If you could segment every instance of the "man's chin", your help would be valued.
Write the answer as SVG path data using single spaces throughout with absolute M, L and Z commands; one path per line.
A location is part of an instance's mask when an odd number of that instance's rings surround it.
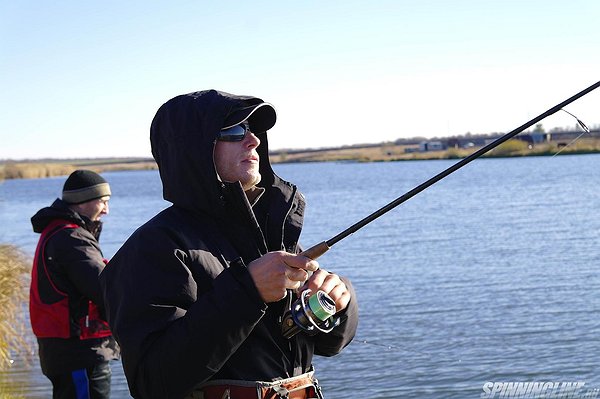
M 242 185 L 245 191 L 246 191 L 251 189 L 260 183 L 261 179 L 261 175 L 257 173 L 256 175 L 252 175 L 248 180 L 247 178 L 247 182 L 242 183 Z

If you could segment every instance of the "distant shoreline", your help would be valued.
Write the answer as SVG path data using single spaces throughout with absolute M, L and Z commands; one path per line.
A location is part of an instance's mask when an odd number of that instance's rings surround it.
M 270 156 L 271 163 L 334 162 L 344 161 L 349 162 L 389 162 L 419 160 L 462 159 L 481 148 L 481 146 L 474 146 L 467 148 L 454 147 L 437 150 L 421 151 L 414 145 L 406 144 L 383 143 L 376 145 L 355 146 L 325 149 L 287 150 L 271 151 Z M 68 175 L 74 170 L 83 168 L 92 170 L 100 173 L 110 171 L 143 170 L 154 170 L 158 169 L 155 161 L 151 158 L 133 158 L 54 159 L 15 161 L 8 160 L 0 161 L 0 180 L 31 178 L 41 178 Z M 571 144 L 550 141 L 537 144 L 533 146 L 524 141 L 515 139 L 507 141 L 483 156 L 488 158 L 495 157 L 550 156 L 557 154 L 566 155 L 600 153 L 600 138 L 592 137 L 584 137 Z

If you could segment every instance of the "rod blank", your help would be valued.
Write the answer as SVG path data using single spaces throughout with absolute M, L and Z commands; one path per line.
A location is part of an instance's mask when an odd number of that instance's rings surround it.
M 553 107 L 529 121 L 485 146 L 414 188 L 356 223 L 349 227 L 330 239 L 322 242 L 301 253 L 312 259 L 316 259 L 325 253 L 335 244 L 391 210 L 414 196 L 467 164 L 515 136 L 536 123 L 557 112 L 562 108 L 587 94 L 600 86 L 600 80 L 594 84 Z

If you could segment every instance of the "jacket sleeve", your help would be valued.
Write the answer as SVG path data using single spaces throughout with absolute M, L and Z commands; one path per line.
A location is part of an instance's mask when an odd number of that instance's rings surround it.
M 113 257 L 101 275 L 109 323 L 115 337 L 121 346 L 124 368 L 132 394 L 140 398 L 181 398 L 196 385 L 207 380 L 218 371 L 244 341 L 265 313 L 266 306 L 260 299 L 249 274 L 243 265 L 233 264 L 227 269 L 207 250 L 185 251 L 172 237 L 174 233 L 158 228 L 141 228 Z
M 46 250 L 48 256 L 53 257 L 62 270 L 57 273 L 66 275 L 66 279 L 62 279 L 64 284 L 68 284 L 72 285 L 71 289 L 74 289 L 83 296 L 89 299 L 101 308 L 103 307 L 103 300 L 98 278 L 105 265 L 99 245 L 92 235 L 81 228 L 67 229 L 59 235 L 49 241 Z
M 352 340 L 355 336 L 358 324 L 358 304 L 355 292 L 351 283 L 348 279 L 341 277 L 351 294 L 351 299 L 346 309 L 339 313 L 340 319 L 340 325 L 336 327 L 330 332 L 326 334 L 322 333 L 315 336 L 315 354 L 323 356 L 332 356 L 341 352 Z

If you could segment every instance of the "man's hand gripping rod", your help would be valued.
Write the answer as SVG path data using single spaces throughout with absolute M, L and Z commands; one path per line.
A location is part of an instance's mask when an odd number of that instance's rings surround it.
M 300 253 L 311 259 L 316 259 L 325 253 L 335 244 L 414 196 L 457 170 L 515 136 L 536 123 L 557 112 L 567 105 L 594 90 L 600 86 L 599 81 L 508 133 L 470 155 L 419 185 L 378 210 L 349 227 L 330 239 L 322 242 Z M 330 332 L 340 321 L 335 316 L 336 311 L 334 302 L 326 293 L 319 291 L 312 296 L 309 291 L 303 291 L 299 298 L 291 307 L 284 318 L 282 326 L 282 333 L 287 339 L 302 331 L 311 334 L 315 334 L 319 332 Z

